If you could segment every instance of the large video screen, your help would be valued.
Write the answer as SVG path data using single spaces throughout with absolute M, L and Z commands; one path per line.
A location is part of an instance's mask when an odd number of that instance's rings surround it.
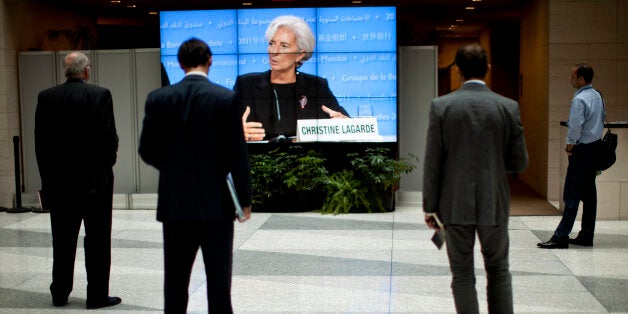
M 296 133 L 286 135 L 299 141 L 324 141 L 397 142 L 397 71 L 396 7 L 317 7 L 309 8 L 252 9 L 173 11 L 160 11 L 161 61 L 171 84 L 179 82 L 185 74 L 178 64 L 177 51 L 182 42 L 192 37 L 201 39 L 208 43 L 213 52 L 212 63 L 208 76 L 210 80 L 232 90 L 238 76 L 250 73 L 270 71 L 269 43 L 265 36 L 269 23 L 276 17 L 286 15 L 296 16 L 304 20 L 313 32 L 316 44 L 311 57 L 297 71 L 326 79 L 331 92 L 350 119 L 322 119 L 298 121 Z

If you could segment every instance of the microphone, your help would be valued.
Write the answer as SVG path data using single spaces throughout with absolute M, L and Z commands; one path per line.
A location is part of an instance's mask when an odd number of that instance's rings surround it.
M 290 142 L 290 139 L 285 136 L 282 134 L 279 135 L 269 140 L 269 143 L 275 143 Z

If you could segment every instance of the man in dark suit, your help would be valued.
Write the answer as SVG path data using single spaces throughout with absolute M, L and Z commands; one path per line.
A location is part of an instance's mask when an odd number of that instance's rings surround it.
M 85 227 L 84 249 L 88 285 L 86 307 L 92 309 L 115 305 L 121 302 L 121 298 L 108 296 L 111 258 L 112 197 L 113 191 L 113 166 L 116 161 L 118 142 L 113 112 L 112 95 L 108 89 L 85 83 L 89 80 L 91 69 L 88 57 L 80 52 L 70 52 L 64 60 L 66 83 L 39 92 L 35 121 L 35 140 L 36 156 L 42 183 L 42 192 L 50 212 L 53 248 L 53 263 L 51 291 L 54 306 L 66 305 L 73 286 L 73 276 L 77 241 L 82 221 Z
M 251 205 L 250 170 L 247 150 L 235 93 L 208 80 L 207 75 L 212 61 L 210 48 L 201 40 L 193 38 L 182 43 L 178 51 L 178 62 L 187 75 L 179 83 L 152 91 L 147 97 L 139 152 L 144 161 L 160 171 L 158 195 L 157 220 L 161 221 L 163 226 L 165 270 L 165 313 L 186 313 L 188 301 L 188 287 L 193 263 L 199 247 L 202 251 L 207 281 L 208 313 L 232 313 L 231 293 L 232 259 L 235 211 L 226 183 L 226 177 L 230 172 L 245 215 L 237 219 L 242 222 L 250 217 Z
M 498 95 L 487 88 L 483 80 L 489 68 L 487 52 L 479 44 L 467 44 L 458 49 L 455 60 L 463 86 L 450 94 L 434 99 L 431 105 L 424 163 L 423 202 L 426 224 L 432 228 L 437 228 L 432 213 L 439 215 L 445 227 L 447 252 L 453 277 L 451 285 L 457 313 L 479 313 L 475 282 L 473 252 L 476 232 L 481 245 L 487 277 L 487 293 L 489 313 L 513 313 L 512 290 L 508 258 L 509 244 L 508 231 L 509 209 L 509 188 L 507 180 L 507 172 L 520 172 L 528 166 L 528 158 L 518 104 L 514 101 Z

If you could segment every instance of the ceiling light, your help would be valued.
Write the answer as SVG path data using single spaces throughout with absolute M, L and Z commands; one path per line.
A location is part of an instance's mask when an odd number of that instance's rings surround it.
M 243 2 L 242 5 L 245 6 L 251 6 L 252 4 L 252 2 Z
M 480 2 L 483 0 L 472 0 L 472 2 Z
M 158 12 L 156 11 L 151 11 L 147 13 L 150 15 L 158 15 Z
M 137 6 L 133 4 L 131 5 L 127 5 L 127 8 L 136 8 Z
M 111 0 L 110 3 L 118 4 L 121 3 L 121 0 Z
M 464 22 L 464 19 L 456 19 L 455 21 L 459 23 Z
M 467 10 L 473 10 L 476 8 L 472 6 L 468 6 L 464 8 Z
M 363 2 L 360 0 L 353 0 L 352 3 L 353 4 L 360 4 Z

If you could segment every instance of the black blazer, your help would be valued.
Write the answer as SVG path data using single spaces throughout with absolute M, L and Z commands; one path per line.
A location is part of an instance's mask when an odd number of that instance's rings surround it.
M 275 104 L 275 99 L 270 81 L 270 71 L 246 74 L 238 77 L 233 89 L 238 93 L 241 113 L 243 113 L 247 106 L 251 107 L 251 112 L 246 122 L 261 122 L 266 132 L 266 139 L 270 139 L 280 134 L 277 124 L 277 112 Z M 326 79 L 313 75 L 297 72 L 296 89 L 296 97 L 294 104 L 296 108 L 296 117 L 283 117 L 294 121 L 294 129 L 296 134 L 296 119 L 328 119 L 329 115 L 322 110 L 322 105 L 349 116 L 345 109 L 341 107 L 329 87 Z M 293 136 L 294 134 L 283 134 L 289 136 Z
M 158 169 L 160 173 L 159 179 L 157 217 L 158 221 L 190 221 L 228 219 L 235 219 L 235 210 L 226 185 L 226 175 L 231 171 L 242 206 L 251 206 L 250 171 L 247 148 L 243 137 L 242 120 L 237 106 L 235 93 L 210 81 L 202 75 L 188 75 L 181 82 L 155 90 L 148 94 L 146 101 L 142 132 L 140 138 L 139 153 L 144 161 Z
M 79 78 L 69 78 L 65 83 L 39 92 L 35 118 L 35 147 L 38 166 L 42 182 L 42 189 L 50 201 L 56 196 L 87 192 L 111 193 L 112 179 L 112 167 L 115 163 L 118 145 L 118 138 L 114 118 L 112 96 L 108 89 L 87 83 Z

